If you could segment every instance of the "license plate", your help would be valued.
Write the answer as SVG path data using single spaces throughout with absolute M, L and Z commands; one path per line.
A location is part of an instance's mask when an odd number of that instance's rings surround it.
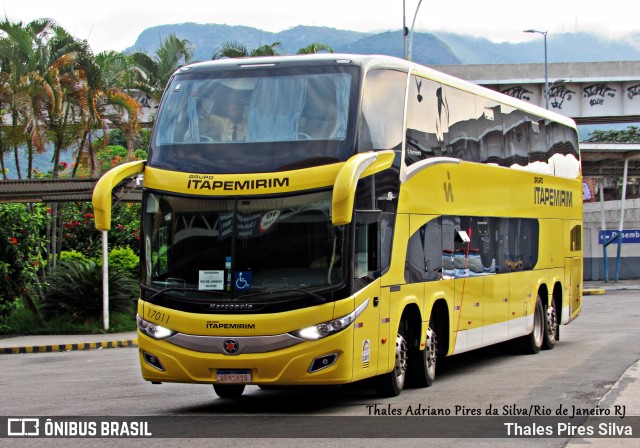
M 216 374 L 218 383 L 250 383 L 252 380 L 252 375 L 250 370 L 218 370 Z

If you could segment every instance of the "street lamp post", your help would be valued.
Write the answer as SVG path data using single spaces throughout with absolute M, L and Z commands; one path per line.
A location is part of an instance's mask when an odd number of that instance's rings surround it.
M 415 23 L 417 16 L 422 0 L 419 0 L 418 4 L 415 10 L 413 19 L 410 31 L 406 25 L 406 4 L 405 0 L 403 0 L 403 31 L 404 53 L 404 59 L 411 61 L 412 57 L 413 36 Z M 407 50 L 407 36 L 409 36 L 409 45 Z
M 535 33 L 542 34 L 544 38 L 544 56 L 545 78 L 545 90 L 544 94 L 545 98 L 545 106 L 548 111 L 549 107 L 548 84 L 548 73 L 547 50 L 547 31 L 542 31 L 531 29 L 522 31 L 528 33 Z

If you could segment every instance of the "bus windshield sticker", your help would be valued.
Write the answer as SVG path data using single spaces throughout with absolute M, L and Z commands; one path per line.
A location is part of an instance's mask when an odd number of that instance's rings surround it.
M 224 290 L 224 270 L 200 270 L 199 273 L 199 277 L 198 290 Z
M 251 289 L 252 285 L 252 271 L 238 271 L 234 273 L 234 290 L 246 290 Z

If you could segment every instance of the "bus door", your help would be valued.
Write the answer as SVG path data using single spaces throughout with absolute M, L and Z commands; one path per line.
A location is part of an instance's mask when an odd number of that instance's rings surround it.
M 569 319 L 566 323 L 576 318 L 581 310 L 583 272 L 582 251 L 582 224 L 578 221 L 569 221 L 564 225 L 569 228 L 564 232 L 569 234 L 569 245 L 565 260 L 565 277 L 567 284 L 569 311 Z
M 476 237 L 472 243 L 473 230 L 467 217 L 463 221 L 461 217 L 447 216 L 443 218 L 443 275 L 449 278 L 453 278 L 455 283 L 455 294 L 453 320 L 453 330 L 456 334 L 455 352 L 459 353 L 481 347 L 482 343 L 484 304 L 483 305 L 484 285 L 482 270 L 475 265 L 481 266 L 476 241 Z
M 354 380 L 366 378 L 377 374 L 379 366 L 386 367 L 388 355 L 384 347 L 380 347 L 382 338 L 388 338 L 388 322 L 390 297 L 388 287 L 383 292 L 380 287 L 379 246 L 379 214 L 372 212 L 356 212 L 354 240 L 354 293 L 357 301 L 356 306 L 364 300 L 369 300 L 368 306 L 355 323 L 354 338 L 353 369 Z M 388 318 L 385 326 L 381 321 L 384 317 Z M 381 332 L 381 326 L 387 331 Z

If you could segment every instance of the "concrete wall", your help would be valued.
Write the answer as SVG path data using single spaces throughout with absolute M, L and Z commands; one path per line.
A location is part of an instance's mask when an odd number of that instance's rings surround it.
M 600 202 L 584 203 L 584 280 L 604 280 L 603 245 L 599 243 L 599 231 L 602 227 L 601 221 L 603 208 Z M 621 249 L 620 279 L 640 279 L 640 243 L 623 243 Z M 625 214 L 623 225 L 623 230 L 640 230 L 640 199 L 629 199 L 624 202 Z M 605 225 L 607 230 L 617 230 L 619 226 L 622 201 L 604 201 L 604 209 Z M 612 243 L 607 248 L 607 255 L 610 280 L 614 280 L 617 250 L 617 243 Z
M 607 121 L 613 117 L 618 121 L 636 121 L 640 115 L 640 61 L 625 62 L 557 63 L 548 64 L 549 109 L 584 123 Z M 473 82 L 545 108 L 545 64 L 494 64 L 492 65 L 449 65 L 431 66 L 437 70 Z

